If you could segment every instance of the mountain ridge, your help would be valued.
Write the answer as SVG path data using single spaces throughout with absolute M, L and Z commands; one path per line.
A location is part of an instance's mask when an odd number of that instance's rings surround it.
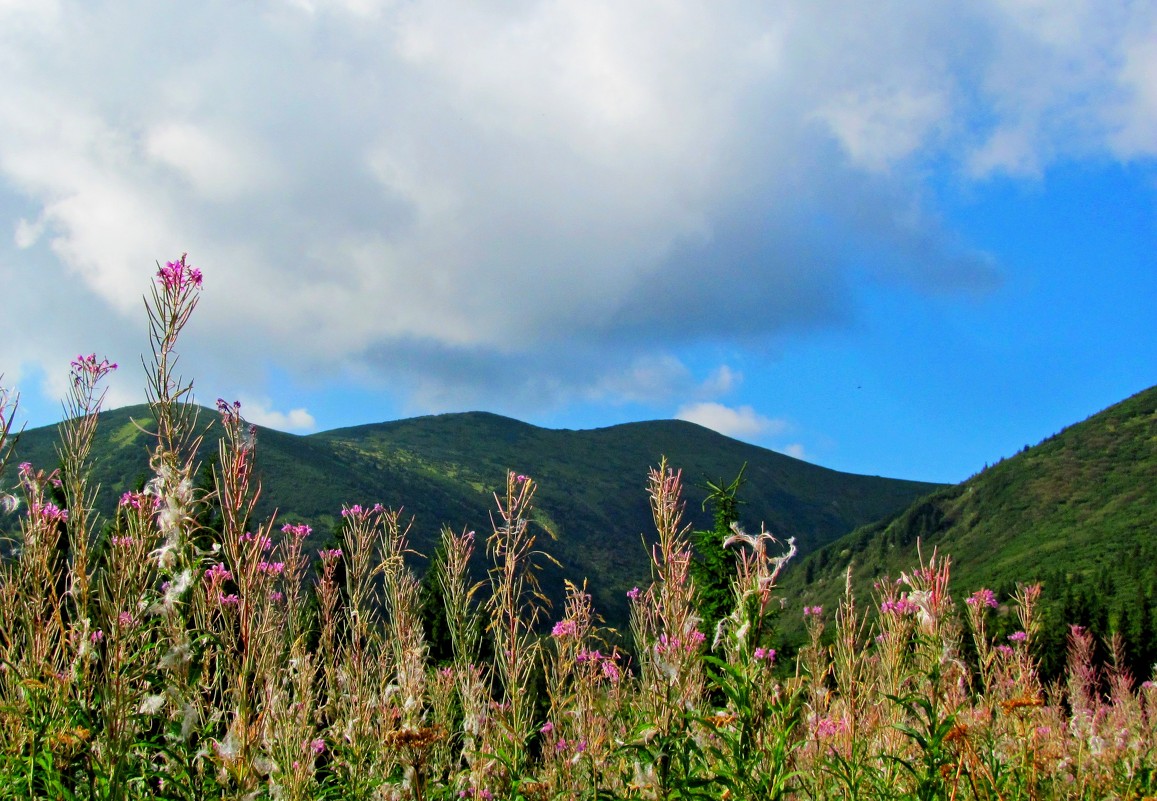
M 654 533 L 645 489 L 648 470 L 666 456 L 672 467 L 683 470 L 687 523 L 709 529 L 711 516 L 702 508 L 706 482 L 734 476 L 748 463 L 743 511 L 747 520 L 762 521 L 779 536 L 795 536 L 805 552 L 901 507 L 939 484 L 842 473 L 732 439 L 697 424 L 675 420 L 627 423 L 593 429 L 549 429 L 487 412 L 467 412 L 362 424 L 302 436 L 258 427 L 256 465 L 264 490 L 256 512 L 260 520 L 278 510 L 282 519 L 313 525 L 318 543 L 338 530 L 342 503 L 382 503 L 414 516 L 414 547 L 429 555 L 441 525 L 489 533 L 494 492 L 503 487 L 508 470 L 533 476 L 537 483 L 537 520 L 546 533 L 540 544 L 564 565 L 544 576 L 560 588 L 562 576 L 578 582 L 589 577 L 596 605 L 609 620 L 626 621 L 625 591 L 648 578 L 647 546 Z M 147 406 L 135 405 L 102 412 L 94 450 L 95 478 L 104 488 L 97 507 L 108 520 L 121 493 L 146 479 L 148 439 L 141 430 L 152 418 Z M 55 466 L 56 425 L 25 431 L 17 446 L 17 461 L 28 459 L 40 467 Z M 198 422 L 207 432 L 200 459 L 209 465 L 219 434 L 215 413 L 205 409 Z

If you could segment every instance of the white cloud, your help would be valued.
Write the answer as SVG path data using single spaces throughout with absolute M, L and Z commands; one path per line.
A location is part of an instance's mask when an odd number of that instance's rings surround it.
M 256 425 L 281 431 L 308 433 L 314 431 L 317 425 L 313 416 L 304 408 L 298 408 L 283 412 L 272 409 L 270 402 L 266 399 L 257 400 L 242 397 L 241 402 L 241 412 L 245 420 Z
M 790 428 L 786 420 L 769 418 L 756 412 L 753 407 L 745 405 L 733 408 L 716 402 L 701 402 L 683 406 L 675 413 L 675 418 L 698 424 L 730 437 L 741 439 L 755 439 L 782 433 Z
M 843 323 L 856 314 L 852 281 L 868 241 L 880 270 L 921 290 L 987 288 L 995 271 L 987 258 L 942 229 L 923 189 L 926 174 L 945 169 L 965 181 L 996 173 L 1037 174 L 1059 159 L 1095 155 L 1132 159 L 1157 155 L 1157 97 L 1153 89 L 1157 8 L 1128 2 L 851 4 L 819 0 L 735 4 L 596 0 L 483 4 L 450 1 L 301 0 L 257 5 L 57 1 L 0 3 L 0 225 L 15 235 L 0 247 L 0 275 L 11 290 L 0 330 L 0 363 L 39 362 L 47 373 L 87 333 L 128 355 L 140 351 L 140 301 L 154 263 L 187 251 L 206 276 L 205 297 L 185 349 L 185 368 L 202 382 L 263 391 L 260 364 L 274 363 L 296 377 L 361 374 L 406 386 L 413 403 L 458 403 L 506 384 L 526 407 L 571 396 L 653 401 L 695 382 L 671 354 L 709 339 L 741 335 L 754 342 Z M 723 394 L 739 377 L 720 370 L 694 398 Z M 47 315 L 60 322 L 30 344 L 18 334 Z M 417 361 L 432 355 L 452 359 L 455 372 Z M 36 286 L 54 289 L 49 306 Z
M 794 458 L 803 460 L 807 459 L 804 446 L 799 443 L 792 443 L 779 448 L 778 448 L 781 452 Z

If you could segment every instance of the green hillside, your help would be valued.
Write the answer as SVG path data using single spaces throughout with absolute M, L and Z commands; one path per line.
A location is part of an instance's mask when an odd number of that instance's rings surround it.
M 493 496 L 510 469 L 533 476 L 539 483 L 537 503 L 541 524 L 558 538 L 543 545 L 564 567 L 547 576 L 547 589 L 561 591 L 561 577 L 589 578 L 596 605 L 610 621 L 625 619 L 625 591 L 647 578 L 647 557 L 642 538 L 653 535 L 645 486 L 647 472 L 664 454 L 685 476 L 688 519 L 698 527 L 710 527 L 710 515 L 701 509 L 706 481 L 732 477 L 748 463 L 741 516 L 755 529 L 762 521 L 779 536 L 795 536 L 804 552 L 818 548 L 860 525 L 895 512 L 938 485 L 840 473 L 730 439 L 682 420 L 636 423 L 585 431 L 547 430 L 492 414 L 468 413 L 424 417 L 299 436 L 263 429 L 258 432 L 258 468 L 264 490 L 258 512 L 313 524 L 318 544 L 333 533 L 343 503 L 378 503 L 403 509 L 414 518 L 414 547 L 428 554 L 441 524 L 489 533 Z M 134 420 L 147 426 L 151 419 L 147 407 L 135 406 L 103 413 L 94 452 L 103 514 L 109 515 L 119 494 L 146 479 L 148 438 Z M 17 459 L 48 467 L 55 465 L 56 427 L 26 431 L 19 442 Z M 205 409 L 200 418 L 207 432 L 202 460 L 207 462 L 216 451 L 216 414 Z
M 860 528 L 803 559 L 785 576 L 784 589 L 794 607 L 833 604 L 841 591 L 849 563 L 862 598 L 879 576 L 897 576 L 917 563 L 917 541 L 926 558 L 934 548 L 952 558 L 954 592 L 958 597 L 985 585 L 1007 596 L 1019 582 L 1042 581 L 1055 639 L 1067 623 L 1089 625 L 1101 635 L 1117 629 L 1129 638 L 1141 667 L 1151 663 L 1152 606 L 1157 585 L 1157 390 L 1154 386 L 991 467 L 959 485 L 938 489 L 889 519 Z

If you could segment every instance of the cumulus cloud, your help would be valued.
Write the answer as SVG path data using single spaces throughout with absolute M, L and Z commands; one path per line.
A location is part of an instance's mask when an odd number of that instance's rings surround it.
M 797 459 L 805 460 L 808 458 L 803 445 L 799 443 L 791 443 L 777 449 L 783 453 Z
M 266 399 L 255 400 L 251 398 L 241 398 L 241 405 L 242 413 L 246 421 L 264 427 L 289 432 L 309 433 L 316 430 L 317 425 L 313 416 L 304 408 L 291 409 L 287 413 L 272 409 L 270 401 Z
M 413 407 L 452 406 L 507 386 L 524 410 L 577 397 L 661 398 L 695 382 L 672 353 L 720 338 L 759 343 L 855 320 L 857 276 L 864 270 L 925 292 L 983 292 L 998 280 L 999 266 L 941 225 L 925 181 L 936 170 L 961 180 L 982 180 L 995 173 L 1036 174 L 1058 159 L 1091 154 L 1133 159 L 1157 156 L 1157 100 L 1153 88 L 1157 9 L 1127 2 L 854 4 L 797 0 L 786 3 L 627 2 L 391 3 L 356 0 L 186 4 L 57 2 L 0 4 L 0 232 L 0 267 L 8 302 L 0 330 L 0 359 L 10 376 L 29 363 L 48 370 L 94 338 L 126 354 L 140 352 L 140 300 L 151 264 L 187 250 L 206 276 L 206 292 L 183 366 L 204 381 L 262 392 L 260 364 L 274 363 L 293 375 L 364 380 L 402 388 Z M 712 378 L 722 395 L 731 379 L 721 371 Z
M 675 414 L 675 418 L 698 424 L 730 437 L 747 440 L 758 439 L 785 432 L 790 428 L 786 420 L 770 418 L 756 412 L 753 407 L 746 405 L 733 408 L 716 402 L 699 402 L 681 407 Z

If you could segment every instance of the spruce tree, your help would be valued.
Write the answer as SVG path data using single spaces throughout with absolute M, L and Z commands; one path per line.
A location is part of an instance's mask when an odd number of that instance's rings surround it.
M 732 534 L 732 524 L 738 522 L 739 491 L 745 481 L 744 475 L 747 465 L 745 462 L 735 479 L 728 483 L 721 479 L 716 483 L 707 482 L 708 493 L 702 508 L 712 507 L 714 524 L 712 530 L 692 532 L 692 541 L 695 553 L 692 570 L 698 597 L 698 610 L 708 637 L 712 636 L 719 621 L 730 612 L 735 602 L 732 592 L 732 583 L 736 568 L 734 552 L 724 548 L 723 541 Z

